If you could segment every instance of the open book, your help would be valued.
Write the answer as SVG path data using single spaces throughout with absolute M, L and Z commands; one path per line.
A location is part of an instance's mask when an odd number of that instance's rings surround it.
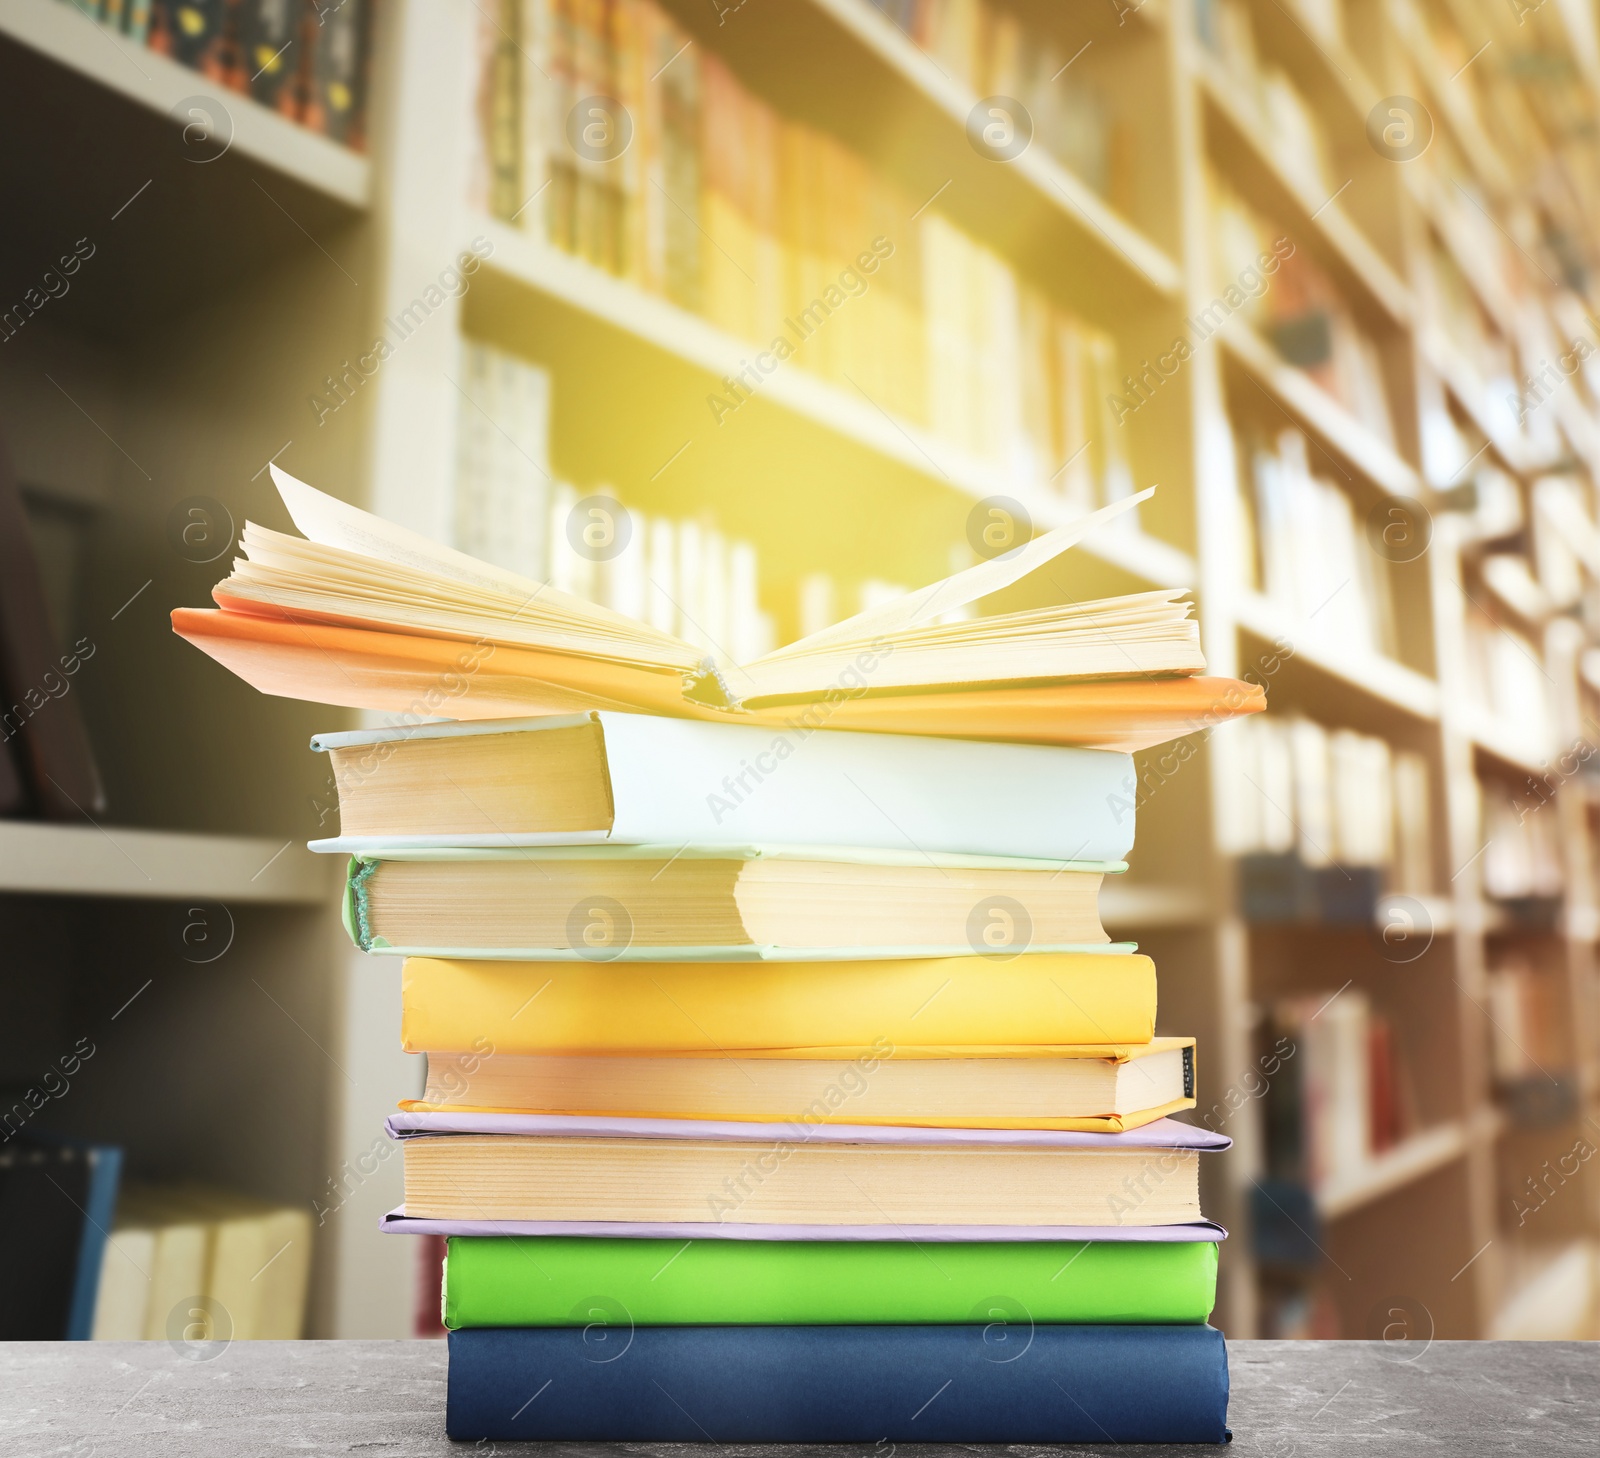
M 997 559 L 974 566 L 747 663 L 736 663 L 610 609 L 485 563 L 321 493 L 273 465 L 272 476 L 301 538 L 247 523 L 233 571 L 212 594 L 222 612 L 175 610 L 174 629 L 264 691 L 355 706 L 474 718 L 603 708 L 704 717 L 771 719 L 795 705 L 829 704 L 831 727 L 1129 746 L 1112 731 L 1119 716 L 1153 721 L 1133 736 L 1146 745 L 1174 735 L 1180 714 L 1195 728 L 1262 707 L 1258 690 L 1193 678 L 1205 669 L 1190 605 L 1179 588 L 951 622 L 949 615 L 1050 563 L 1102 524 L 1151 494 L 1147 491 L 1056 529 Z M 1054 690 L 1103 683 L 1089 729 L 1064 731 L 1052 725 L 1068 706 Z M 430 685 L 466 672 L 469 680 L 445 707 L 415 702 Z

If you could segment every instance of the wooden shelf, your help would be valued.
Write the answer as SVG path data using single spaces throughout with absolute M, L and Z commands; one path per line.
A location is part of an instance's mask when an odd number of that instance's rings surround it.
M 1235 87 L 1220 66 L 1201 51 L 1195 75 L 1223 152 L 1227 157 L 1236 182 L 1248 198 L 1310 249 L 1344 292 L 1367 317 L 1377 316 L 1392 325 L 1405 326 L 1412 318 L 1410 291 L 1336 201 L 1313 195 L 1300 178 L 1288 172 L 1261 139 L 1261 125 L 1237 99 Z
M 1441 193 L 1446 184 L 1431 174 L 1408 173 L 1405 177 L 1410 194 L 1443 248 L 1469 285 L 1482 308 L 1506 337 L 1515 340 L 1517 328 L 1516 307 L 1504 284 L 1488 270 L 1483 259 L 1463 245 L 1449 212 L 1452 207 L 1470 207 L 1474 204 L 1468 199 L 1448 199 Z
M 797 0 L 785 5 L 742 7 L 736 23 L 696 0 L 662 0 L 673 16 L 703 47 L 720 55 L 757 95 L 788 117 L 829 130 L 923 205 L 936 196 L 938 210 L 1093 322 L 1108 327 L 1154 305 L 1176 303 L 1182 296 L 1183 270 L 1171 254 L 1034 142 L 1011 161 L 997 162 L 979 154 L 967 138 L 968 115 L 979 99 L 865 0 Z M 1109 8 L 1099 17 L 1075 16 L 1123 46 L 1148 38 L 1152 53 L 1164 53 L 1163 31 L 1140 20 L 1120 28 Z
M 244 325 L 241 297 L 264 298 L 287 270 L 309 262 L 307 273 L 348 291 L 352 315 L 370 292 L 370 272 L 351 234 L 368 218 L 372 171 L 367 159 L 118 35 L 70 5 L 44 0 L 0 0 L 0 132 L 9 142 L 0 158 L 0 194 L 7 199 L 7 226 L 0 230 L 0 272 L 17 280 L 18 297 L 77 240 L 94 250 L 26 334 L 59 334 L 117 349 L 133 348 L 210 306 Z M 214 142 L 186 130 L 201 109 L 219 118 Z M 342 357 L 336 353 L 312 378 L 318 378 Z M 9 351 L 26 348 L 20 330 Z M 186 101 L 183 123 L 172 112 Z M 266 451 L 294 434 L 285 430 Z M 41 376 L 35 347 L 32 375 Z
M 1323 1220 L 1336 1220 L 1408 1186 L 1465 1155 L 1468 1145 L 1467 1125 L 1455 1121 L 1417 1134 L 1370 1160 L 1365 1168 L 1328 1183 L 1316 1191 L 1316 1205 Z
M 84 15 L 74 5 L 36 0 L 0 0 L 0 34 L 24 45 L 98 85 L 156 114 L 167 115 L 181 102 L 201 95 L 221 102 L 233 124 L 231 149 L 351 208 L 365 208 L 370 201 L 371 169 L 366 158 L 175 62 L 134 43 Z
M 1483 129 L 1475 112 L 1444 71 L 1420 18 L 1409 0 L 1388 9 L 1408 59 L 1423 81 L 1436 110 L 1452 131 L 1459 152 L 1494 196 L 1505 196 L 1513 187 L 1511 170 Z
M 236 903 L 330 907 L 338 895 L 338 879 L 327 857 L 315 857 L 298 842 L 90 825 L 79 826 L 0 820 L 0 893 L 173 900 L 195 899 Z
M 1214 905 L 1195 888 L 1184 886 L 1146 886 L 1126 884 L 1122 877 L 1107 877 L 1100 891 L 1100 917 L 1106 928 L 1131 931 L 1205 925 L 1215 917 Z
M 494 247 L 484 268 L 504 280 L 556 299 L 681 362 L 706 372 L 712 383 L 744 367 L 759 346 L 727 334 L 703 318 L 498 221 L 479 218 L 472 222 L 472 233 L 487 237 Z M 1023 502 L 1040 529 L 1062 524 L 1078 514 L 1066 504 L 1014 480 L 1000 467 L 973 459 L 914 423 L 895 419 L 864 396 L 854 395 L 800 367 L 785 367 L 766 378 L 761 397 L 839 437 L 909 468 L 927 480 L 975 500 L 1005 494 Z M 1178 549 L 1146 533 L 1106 529 L 1078 548 L 1153 585 L 1191 587 L 1196 579 L 1194 561 Z
M 1449 394 L 1506 469 L 1515 475 L 1528 476 L 1553 463 L 1535 458 L 1525 437 L 1509 435 L 1492 423 L 1485 409 L 1486 387 L 1478 383 L 1461 363 L 1453 345 L 1434 326 L 1426 326 L 1418 330 L 1419 348 L 1430 366 L 1439 376 Z
M 1549 746 L 1537 744 L 1524 734 L 1519 733 L 1517 727 L 1493 716 L 1477 706 L 1469 705 L 1464 715 L 1470 740 L 1476 748 L 1498 760 L 1519 775 L 1540 776 L 1549 768 L 1539 762 L 1548 752 Z
M 1294 13 L 1295 5 L 1286 7 L 1277 0 L 1250 0 L 1250 13 L 1265 58 L 1281 62 L 1312 101 L 1320 101 L 1326 114 L 1332 105 L 1342 116 L 1323 115 L 1323 124 L 1362 127 L 1373 98 L 1382 94 L 1344 42 L 1314 32 Z
M 1379 899 L 1374 927 L 1380 932 L 1394 924 L 1410 930 L 1411 909 L 1405 902 L 1420 905 L 1428 922 L 1428 928 L 1434 936 L 1449 935 L 1456 931 L 1460 922 L 1454 900 L 1448 896 L 1431 893 L 1413 893 L 1399 891 L 1386 894 Z M 1390 915 L 1390 907 L 1395 907 L 1395 918 Z
M 1514 1248 L 1512 1287 L 1494 1317 L 1488 1337 L 1497 1340 L 1593 1340 L 1600 1332 L 1600 1255 L 1593 1240 L 1579 1239 L 1559 1245 L 1531 1249 Z
M 1283 362 L 1265 341 L 1242 321 L 1230 318 L 1218 332 L 1226 350 L 1255 382 L 1318 441 L 1321 447 L 1346 462 L 1374 486 L 1393 496 L 1416 497 L 1422 487 L 1419 475 L 1392 448 L 1300 370 Z
M 1256 592 L 1240 593 L 1235 611 L 1241 628 L 1268 643 L 1283 638 L 1294 647 L 1294 660 L 1331 676 L 1387 706 L 1420 720 L 1437 720 L 1439 713 L 1439 688 L 1435 681 L 1389 658 L 1357 650 L 1308 624 L 1295 619 L 1274 601 Z

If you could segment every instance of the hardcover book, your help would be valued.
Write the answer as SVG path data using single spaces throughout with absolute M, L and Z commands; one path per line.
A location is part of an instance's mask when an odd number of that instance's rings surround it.
M 584 1326 L 476 1329 L 451 1332 L 446 1427 L 450 1439 L 753 1443 L 1221 1443 L 1227 1441 L 1228 1370 L 1222 1334 L 1207 1326 L 1037 1325 L 1009 1305 L 998 1316 L 980 1312 L 969 1324 L 880 1326 L 630 1326 L 609 1316 Z
M 696 1223 L 799 1224 L 894 1231 L 903 1226 L 1051 1226 L 1063 1224 L 1145 1227 L 1198 1223 L 1198 1153 L 1227 1145 L 1226 1139 L 1166 1119 L 1125 1134 L 832 1125 L 781 1127 L 732 1122 L 467 1115 L 399 1114 L 389 1118 L 390 1132 L 403 1135 L 406 1215 L 423 1219 L 546 1222 L 619 1220 L 643 1225 Z
M 855 1058 L 794 1058 L 720 1053 L 676 1056 L 452 1053 L 428 1053 L 428 1083 L 421 1099 L 401 1101 L 406 1112 L 475 1113 L 531 1113 L 745 1121 L 781 1125 L 796 1121 L 941 1127 L 1036 1128 L 1121 1132 L 1195 1105 L 1194 1039 L 1156 1038 L 1147 1044 L 1083 1045 L 1019 1056 L 978 1048 L 891 1049 L 887 1041 Z
M 1154 965 L 1143 955 L 1029 953 L 1004 959 L 968 956 L 929 959 L 825 962 L 653 963 L 619 961 L 525 962 L 407 958 L 402 971 L 402 1046 L 410 1052 L 593 1053 L 746 1053 L 859 1056 L 876 1048 L 1045 1048 L 1093 1043 L 1149 1043 L 1155 1030 L 1156 992 Z
M 904 854 L 972 854 L 1079 862 L 1119 862 L 1133 843 L 1135 790 L 1131 757 L 1103 751 L 797 728 L 781 734 L 749 725 L 602 712 L 590 714 L 318 735 L 311 744 L 328 752 L 340 796 L 341 837 L 312 845 L 331 852 L 375 852 L 406 845 L 505 847 L 527 844 L 610 843 L 708 849 L 759 846 L 892 847 Z
M 522 960 L 624 959 L 649 960 L 863 959 L 1034 951 L 1132 951 L 1133 943 L 1112 944 L 1097 915 L 1097 895 L 1104 874 L 1123 863 L 1039 862 L 852 850 L 695 849 L 682 846 L 533 847 L 371 853 L 351 858 L 344 909 L 346 929 L 361 950 L 413 955 Z
M 511 1238 L 455 1237 L 448 1240 L 442 1312 L 447 1329 L 477 1327 L 582 1326 L 620 1307 L 637 1326 L 728 1325 L 936 1324 L 969 1322 L 977 1312 L 1022 1310 L 1037 1323 L 1203 1323 L 1214 1306 L 1218 1247 L 1214 1241 L 980 1242 L 945 1244 L 933 1259 L 911 1241 L 696 1241 L 561 1237 Z

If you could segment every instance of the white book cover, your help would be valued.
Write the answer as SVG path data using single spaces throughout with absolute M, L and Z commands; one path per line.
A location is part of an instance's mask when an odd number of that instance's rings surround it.
M 818 729 L 815 709 L 783 729 L 599 712 L 614 805 L 612 831 L 489 836 L 343 837 L 310 842 L 312 850 L 338 854 L 372 853 L 400 846 L 493 846 L 603 842 L 708 848 L 757 844 L 887 849 L 925 857 L 959 854 L 1065 861 L 1121 862 L 1133 844 L 1135 783 L 1132 757 L 1118 752 Z M 587 721 L 584 715 L 319 734 L 311 746 L 322 751 L 374 742 L 567 728 Z

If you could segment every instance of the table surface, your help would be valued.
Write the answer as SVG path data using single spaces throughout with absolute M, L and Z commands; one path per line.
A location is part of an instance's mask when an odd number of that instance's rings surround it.
M 534 1449 L 527 1444 L 451 1444 L 443 1434 L 446 1355 L 443 1341 L 242 1342 L 182 1350 L 166 1343 L 0 1343 L 0 1454 L 182 1458 L 266 1458 L 270 1455 L 360 1454 L 364 1458 L 400 1458 Z M 1230 1342 L 1232 1458 L 1438 1453 L 1443 1458 L 1600 1453 L 1600 1343 L 1316 1342 Z M 807 1452 L 870 1455 L 873 1449 L 561 1443 L 536 1446 L 553 1454 L 702 1452 L 722 1458 Z M 994 1453 L 1104 1452 L 1109 1448 L 1018 1448 Z M 918 1446 L 917 1458 L 980 1451 L 969 1448 Z M 1128 1446 L 1118 1454 L 1162 1453 L 1171 1449 Z

